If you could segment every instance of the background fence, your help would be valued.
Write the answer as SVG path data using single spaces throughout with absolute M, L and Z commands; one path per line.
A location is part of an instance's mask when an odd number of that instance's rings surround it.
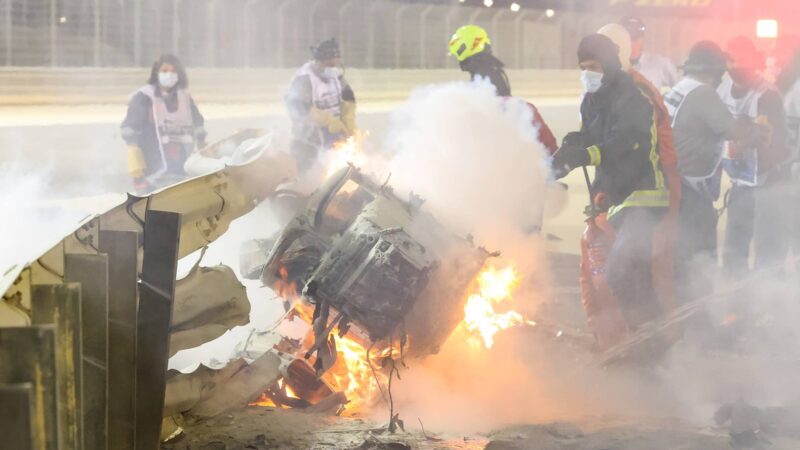
M 447 43 L 452 32 L 461 24 L 476 23 L 488 29 L 498 56 L 512 68 L 535 69 L 572 68 L 575 64 L 574 52 L 580 38 L 606 23 L 619 19 L 618 14 L 558 11 L 551 17 L 542 10 L 526 8 L 514 13 L 510 8 L 466 6 L 455 0 L 446 4 L 414 3 L 386 0 L 0 0 L 0 66 L 109 67 L 139 67 L 148 65 L 161 53 L 172 52 L 180 56 L 189 67 L 219 67 L 287 68 L 296 66 L 308 58 L 310 44 L 332 36 L 340 40 L 347 66 L 365 68 L 417 68 L 422 69 L 455 67 L 455 61 L 447 55 Z M 719 41 L 740 33 L 751 34 L 752 23 L 670 17 L 662 14 L 647 17 L 651 47 L 680 61 L 692 43 L 700 38 L 713 37 Z

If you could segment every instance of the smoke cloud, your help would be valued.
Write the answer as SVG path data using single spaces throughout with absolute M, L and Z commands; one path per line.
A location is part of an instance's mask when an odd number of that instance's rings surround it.
M 499 250 L 519 264 L 531 259 L 531 248 L 536 240 L 536 230 L 540 225 L 548 174 L 543 147 L 538 141 L 529 106 L 519 99 L 498 98 L 489 82 L 470 83 L 460 82 L 433 86 L 416 91 L 405 105 L 393 116 L 387 146 L 394 154 L 390 165 L 392 186 L 402 192 L 414 192 L 426 200 L 425 208 L 447 227 L 461 235 L 473 234 L 476 243 L 492 250 Z

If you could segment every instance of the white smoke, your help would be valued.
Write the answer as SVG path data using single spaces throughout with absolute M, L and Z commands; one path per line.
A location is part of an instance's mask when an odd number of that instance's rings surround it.
M 16 264 L 26 264 L 37 258 L 78 226 L 80 219 L 88 214 L 84 211 L 64 208 L 48 202 L 54 195 L 54 190 L 49 183 L 50 171 L 45 165 L 34 168 L 25 166 L 15 161 L 0 163 L 0 208 L 6 216 L 6 220 L 0 221 L 0 243 L 0 270 L 5 270 Z
M 537 139 L 537 131 L 532 124 L 533 112 L 523 100 L 498 98 L 489 82 L 471 83 L 459 82 L 428 87 L 415 92 L 407 103 L 394 115 L 387 145 L 395 153 L 391 165 L 391 185 L 401 191 L 412 191 L 426 199 L 426 208 L 447 227 L 460 235 L 473 234 L 477 243 L 515 258 L 522 257 L 521 245 L 530 240 L 541 223 L 544 195 L 548 174 L 544 149 Z

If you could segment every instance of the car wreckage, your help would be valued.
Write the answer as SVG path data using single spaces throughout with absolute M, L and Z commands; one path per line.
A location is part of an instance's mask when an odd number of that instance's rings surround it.
M 402 200 L 387 183 L 380 183 L 351 165 L 339 169 L 309 196 L 284 189 L 297 174 L 292 157 L 273 148 L 269 135 L 259 130 L 245 130 L 203 151 L 198 165 L 208 172 L 145 196 L 128 195 L 126 202 L 83 221 L 40 256 L 5 269 L 0 284 L 0 404 L 11 405 L 9 421 L 0 421 L 0 428 L 14 448 L 74 448 L 157 449 L 160 441 L 171 433 L 162 419 L 188 412 L 197 416 L 213 416 L 268 395 L 275 403 L 338 411 L 349 399 L 324 377 L 337 367 L 337 336 L 348 336 L 368 349 L 412 359 L 436 353 L 460 322 L 469 288 L 491 254 L 465 237 L 454 236 L 422 208 L 424 200 L 412 194 Z M 224 233 L 232 221 L 247 214 L 265 200 L 291 206 L 292 217 L 278 234 L 268 239 L 254 239 L 241 243 L 240 276 L 260 280 L 285 298 L 286 320 L 305 315 L 310 325 L 307 339 L 253 351 L 217 370 L 202 366 L 188 375 L 167 370 L 171 355 L 215 339 L 236 325 L 247 324 L 250 307 L 245 288 L 235 272 L 227 266 L 203 267 L 199 261 L 182 279 L 177 279 L 177 260 L 207 247 Z

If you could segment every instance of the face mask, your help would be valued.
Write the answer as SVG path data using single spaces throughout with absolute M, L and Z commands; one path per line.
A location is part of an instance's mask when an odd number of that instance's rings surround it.
M 587 93 L 594 93 L 598 91 L 602 85 L 603 73 L 599 73 L 594 71 L 583 70 L 581 74 L 581 81 L 584 86 L 584 91 Z
M 323 70 L 323 76 L 327 78 L 337 78 L 341 77 L 344 73 L 344 71 L 341 67 L 337 66 L 332 66 L 334 67 L 325 67 Z
M 178 81 L 178 74 L 174 72 L 159 72 L 158 75 L 159 84 L 165 88 L 170 89 L 176 85 Z

